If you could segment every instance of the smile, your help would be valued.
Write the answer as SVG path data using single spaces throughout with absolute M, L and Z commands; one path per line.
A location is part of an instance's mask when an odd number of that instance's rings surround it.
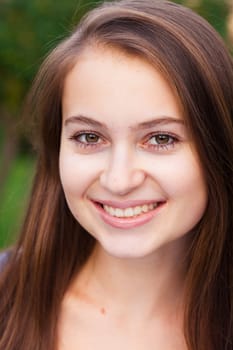
M 92 201 L 100 216 L 104 222 L 113 227 L 123 229 L 128 229 L 143 225 L 152 220 L 156 216 L 157 216 L 166 203 L 166 201 L 150 202 L 146 203 L 142 203 L 142 201 L 124 203 L 109 202 L 107 203 Z
M 103 205 L 103 209 L 110 215 L 114 217 L 122 218 L 126 218 L 135 217 L 153 210 L 158 207 L 158 203 L 152 203 L 150 204 L 145 204 L 140 206 L 130 207 L 123 209 L 119 208 L 115 208 L 111 206 L 105 205 Z

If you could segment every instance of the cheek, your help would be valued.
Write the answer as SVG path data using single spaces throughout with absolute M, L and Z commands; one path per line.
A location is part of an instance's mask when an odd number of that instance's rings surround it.
M 60 177 L 61 181 L 66 197 L 68 196 L 80 194 L 86 190 L 95 180 L 99 171 L 98 166 L 98 162 L 93 160 L 88 159 L 88 156 L 83 156 L 76 154 L 70 154 L 69 152 L 61 151 L 59 161 Z
M 59 165 L 60 177 L 63 189 L 65 193 L 72 191 L 75 185 L 75 181 L 78 171 L 76 164 L 72 161 L 72 157 L 66 152 L 62 149 L 61 150 L 59 158 Z
M 167 218 L 162 222 L 172 230 L 176 228 L 174 233 L 179 235 L 190 231 L 200 220 L 204 215 L 208 199 L 207 194 L 207 189 L 202 170 L 196 157 L 191 152 L 186 152 L 169 157 L 169 161 L 162 160 L 154 173 L 157 178 L 155 177 L 160 188 L 167 198 L 168 202 L 167 211 L 166 210 Z
M 185 197 L 195 197 L 199 194 L 205 198 L 207 193 L 206 188 L 205 180 L 197 159 L 189 149 L 179 154 L 174 154 L 174 157 L 169 157 L 169 162 L 165 157 L 160 159 L 157 167 L 155 162 L 154 165 L 154 170 L 152 170 L 157 181 L 168 197 L 172 198 Z
M 199 222 L 203 215 L 205 211 L 207 203 L 207 190 L 205 181 L 203 173 L 201 168 L 197 159 L 193 154 L 194 153 L 187 152 L 184 157 L 180 158 L 176 165 L 174 163 L 174 172 L 173 170 L 174 179 L 173 186 L 168 187 L 170 199 L 179 211 L 185 214 L 185 219 L 183 218 L 187 225 L 187 230 L 189 230 Z

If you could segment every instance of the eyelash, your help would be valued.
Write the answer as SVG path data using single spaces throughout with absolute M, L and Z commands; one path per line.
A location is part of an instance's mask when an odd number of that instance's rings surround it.
M 145 142 L 147 147 L 158 150 L 167 150 L 174 147 L 176 143 L 180 142 L 179 141 L 178 137 L 172 133 L 163 131 L 158 131 L 155 133 L 153 133 L 148 136 L 147 135 L 146 142 Z M 148 144 L 149 141 L 154 138 L 158 137 L 159 136 L 167 137 L 170 140 L 165 144 Z
M 168 132 L 160 131 L 155 132 L 157 133 L 153 133 L 147 136 L 147 137 L 143 143 L 143 148 L 149 147 L 149 149 L 161 151 L 163 150 L 167 150 L 174 147 L 176 143 L 180 142 L 179 141 L 178 137 L 172 133 Z M 99 141 L 102 137 L 103 141 L 105 139 L 99 134 L 94 131 L 81 131 L 70 137 L 70 139 L 76 142 L 78 146 L 85 149 L 89 148 L 94 149 L 98 147 L 103 142 L 99 142 Z M 165 144 L 149 144 L 148 142 L 152 139 L 157 137 L 160 136 L 166 137 L 170 140 Z M 79 140 L 79 137 L 84 136 L 86 137 L 88 135 L 96 136 L 99 140 L 97 142 L 89 143 L 87 142 L 89 141 L 84 142 Z
M 98 142 L 100 138 L 101 138 L 105 139 L 102 136 L 97 133 L 93 131 L 82 131 L 80 132 L 79 132 L 70 137 L 70 139 L 74 141 L 79 145 L 77 146 L 85 149 L 87 148 L 91 148 L 93 149 L 99 146 L 100 142 Z M 85 135 L 85 136 L 89 135 L 93 135 L 97 137 L 98 137 L 98 141 L 95 143 L 91 143 L 80 141 L 78 138 Z

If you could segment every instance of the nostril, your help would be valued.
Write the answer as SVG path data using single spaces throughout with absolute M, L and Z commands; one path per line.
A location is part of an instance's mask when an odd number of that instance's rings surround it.
M 110 167 L 112 168 L 106 170 L 101 173 L 99 178 L 100 184 L 103 188 L 107 189 L 110 192 L 121 196 L 125 195 L 141 185 L 144 181 L 146 177 L 146 175 L 144 171 L 140 169 L 135 169 L 130 167 L 126 170 L 121 166 L 122 167 L 117 169 L 113 167 Z

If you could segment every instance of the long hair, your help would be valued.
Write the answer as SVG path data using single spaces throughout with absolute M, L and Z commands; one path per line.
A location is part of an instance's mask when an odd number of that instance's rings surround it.
M 197 225 L 189 254 L 186 282 L 184 330 L 188 350 L 229 350 L 233 348 L 233 199 L 233 63 L 222 40 L 208 23 L 190 10 L 172 2 L 155 0 L 122 0 L 104 3 L 87 14 L 70 36 L 55 48 L 45 61 L 36 78 L 29 97 L 28 107 L 28 115 L 36 121 L 38 164 L 30 201 L 20 237 L 1 276 L 0 287 L 0 350 L 55 350 L 57 346 L 57 325 L 62 297 L 73 279 L 88 258 L 96 242 L 79 224 L 72 216 L 67 206 L 60 181 L 58 165 L 61 128 L 61 101 L 64 79 L 76 62 L 79 54 L 88 46 L 99 45 L 104 48 L 114 48 L 126 54 L 141 57 L 155 67 L 169 83 L 182 108 L 187 127 L 193 139 L 203 169 L 208 191 L 208 204 L 201 222 Z

